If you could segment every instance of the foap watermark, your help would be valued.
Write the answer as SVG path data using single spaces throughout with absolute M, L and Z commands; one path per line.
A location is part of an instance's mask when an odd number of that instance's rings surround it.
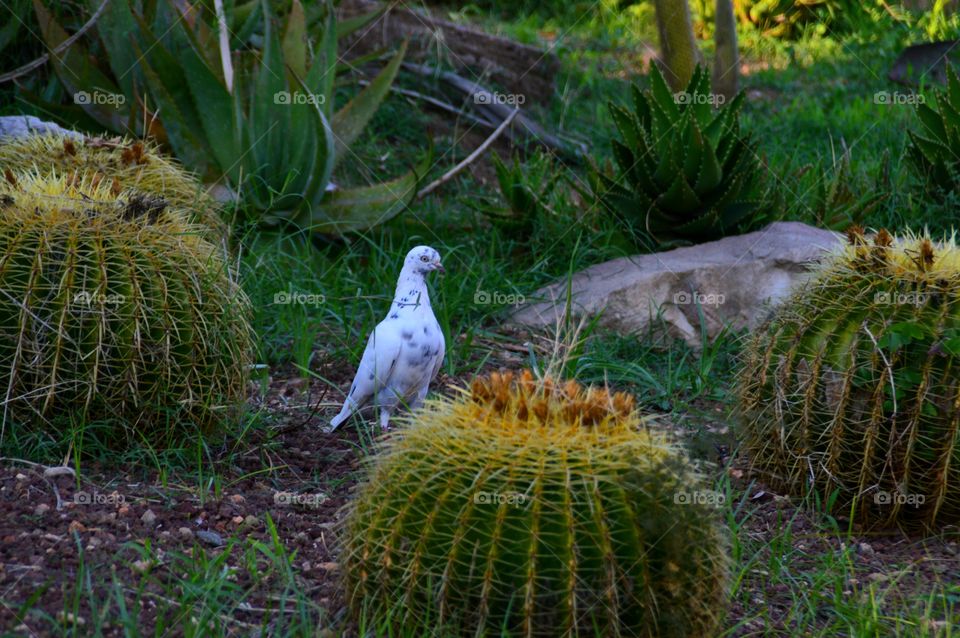
M 512 293 L 506 294 L 496 291 L 491 292 L 483 290 L 476 290 L 474 297 L 474 304 L 479 305 L 490 305 L 490 304 L 519 306 L 525 303 L 525 297 L 521 294 Z
M 329 496 L 323 492 L 311 493 L 302 493 L 282 491 L 274 493 L 274 503 L 277 505 L 286 505 L 316 508 L 329 500 Z
M 117 293 L 106 294 L 101 292 L 79 291 L 74 294 L 73 299 L 73 304 L 91 307 L 94 306 L 120 305 L 126 302 L 126 298 L 124 295 Z
M 898 491 L 893 493 L 882 490 L 874 493 L 874 502 L 878 505 L 884 506 L 897 505 L 904 505 L 916 508 L 922 506 L 925 502 L 926 498 L 924 494 L 905 493 Z
M 76 105 L 106 105 L 116 107 L 122 106 L 126 101 L 126 96 L 122 94 L 109 92 L 97 91 L 90 92 L 84 91 L 80 91 L 73 94 L 73 100 Z
M 875 303 L 884 305 L 913 306 L 919 307 L 925 305 L 928 301 L 929 297 L 927 293 L 917 292 L 877 292 L 875 295 Z
M 720 506 L 724 504 L 726 498 L 725 494 L 719 492 L 708 490 L 696 490 L 692 492 L 682 490 L 674 493 L 674 503 L 681 505 L 703 505 Z
M 321 293 L 307 293 L 291 290 L 285 290 L 274 293 L 274 305 L 291 305 L 318 306 L 324 304 L 326 300 L 325 295 Z
M 275 93 L 273 99 L 275 104 L 282 105 L 312 105 L 321 106 L 325 104 L 326 100 L 326 95 L 319 93 L 312 93 L 297 91 L 292 92 L 286 91 L 280 91 Z
M 913 106 L 925 103 L 926 99 L 923 94 L 915 93 L 894 92 L 884 91 L 879 91 L 874 94 L 873 98 L 874 104 L 881 105 L 908 105 Z
M 518 107 L 523 105 L 526 101 L 526 96 L 522 94 L 502 93 L 497 92 L 491 93 L 484 91 L 478 91 L 473 94 L 474 103 L 479 105 L 488 104 L 498 104 Z
M 523 505 L 527 502 L 527 498 L 525 494 L 512 492 L 505 493 L 480 491 L 475 493 L 473 499 L 473 503 L 481 505 L 510 505 L 519 506 Z
M 721 293 L 702 293 L 698 291 L 679 291 L 674 293 L 673 298 L 674 305 L 683 305 L 718 306 L 725 303 L 725 295 Z
M 674 100 L 677 105 L 699 105 L 708 104 L 715 107 L 722 106 L 726 101 L 726 96 L 719 94 L 695 92 L 687 92 L 683 91 L 674 94 Z
M 74 493 L 73 502 L 79 505 L 121 505 L 125 503 L 125 499 L 124 495 L 117 492 L 112 492 L 108 494 L 104 494 L 97 492 L 78 491 Z

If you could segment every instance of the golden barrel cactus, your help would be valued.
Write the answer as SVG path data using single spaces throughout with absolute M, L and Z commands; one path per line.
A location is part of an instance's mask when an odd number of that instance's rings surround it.
M 848 246 L 825 261 L 818 272 L 785 303 L 747 345 L 738 385 L 745 448 L 757 470 L 778 488 L 800 495 L 816 492 L 825 503 L 836 495 L 844 512 L 854 508 L 858 520 L 867 525 L 929 528 L 960 522 L 960 300 L 960 252 L 952 240 L 935 243 L 928 237 L 908 236 L 897 240 L 884 230 L 869 239 L 859 228 L 848 232 Z
M 0 386 L 4 389 L 3 428 L 47 428 L 60 417 L 79 417 L 85 422 L 102 421 L 121 425 L 124 432 L 159 443 L 179 437 L 188 424 L 205 433 L 215 428 L 243 398 L 252 345 L 248 302 L 218 250 L 189 223 L 190 212 L 158 197 L 116 187 L 116 183 L 95 176 L 15 174 L 7 170 L 0 184 Z
M 435 399 L 385 442 L 344 521 L 342 561 L 349 604 L 356 615 L 366 617 L 382 635 L 615 636 L 715 636 L 724 608 L 727 584 L 726 541 L 709 494 L 685 456 L 637 414 L 632 397 L 567 382 L 538 379 L 528 372 L 495 374 L 477 380 L 456 399 Z

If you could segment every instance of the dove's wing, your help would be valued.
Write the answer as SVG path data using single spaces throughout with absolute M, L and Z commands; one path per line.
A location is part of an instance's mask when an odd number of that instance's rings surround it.
M 382 321 L 371 334 L 359 365 L 348 396 L 341 411 L 332 422 L 334 429 L 352 413 L 366 404 L 374 395 L 377 390 L 387 386 L 401 352 L 402 340 L 394 325 Z
M 445 341 L 442 330 L 440 329 L 438 324 L 438 344 L 439 348 L 436 360 L 427 385 L 434 380 L 438 374 L 443 362 L 445 355 Z

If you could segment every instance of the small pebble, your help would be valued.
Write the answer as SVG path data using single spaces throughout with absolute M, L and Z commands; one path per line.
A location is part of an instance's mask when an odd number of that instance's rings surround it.
M 222 537 L 218 533 L 205 530 L 196 532 L 196 536 L 202 541 L 207 544 L 216 547 L 221 546 L 225 544 Z
M 188 527 L 183 526 L 178 529 L 178 533 L 180 537 L 185 539 L 189 539 L 193 538 L 194 534 L 192 530 Z
M 50 510 L 50 506 L 44 503 L 37 505 L 34 512 L 37 516 L 42 515 L 46 513 Z
M 77 616 L 71 613 L 62 611 L 57 614 L 57 620 L 63 624 L 68 624 L 81 627 L 85 625 L 86 621 L 83 617 Z
M 156 519 L 156 515 L 152 511 L 148 509 L 140 518 L 141 521 L 148 526 L 154 526 Z

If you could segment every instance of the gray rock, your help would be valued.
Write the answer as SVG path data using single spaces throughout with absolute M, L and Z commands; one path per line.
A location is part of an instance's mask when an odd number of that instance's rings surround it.
M 572 315 L 593 317 L 602 312 L 600 323 L 621 333 L 680 338 L 695 348 L 701 345 L 701 312 L 708 337 L 714 338 L 728 327 L 734 330 L 756 327 L 767 317 L 772 307 L 785 298 L 796 284 L 808 276 L 809 266 L 844 241 L 841 235 L 796 222 L 776 222 L 759 231 L 660 253 L 622 258 L 593 266 L 574 275 L 570 286 Z M 541 289 L 529 297 L 533 300 L 512 315 L 513 322 L 529 326 L 555 326 L 565 309 L 568 282 L 564 280 Z
M 33 116 L 25 115 L 18 115 L 14 116 L 0 116 L 0 139 L 22 137 L 33 134 L 59 134 L 78 139 L 84 137 L 81 133 L 64 128 L 54 123 L 41 120 Z

